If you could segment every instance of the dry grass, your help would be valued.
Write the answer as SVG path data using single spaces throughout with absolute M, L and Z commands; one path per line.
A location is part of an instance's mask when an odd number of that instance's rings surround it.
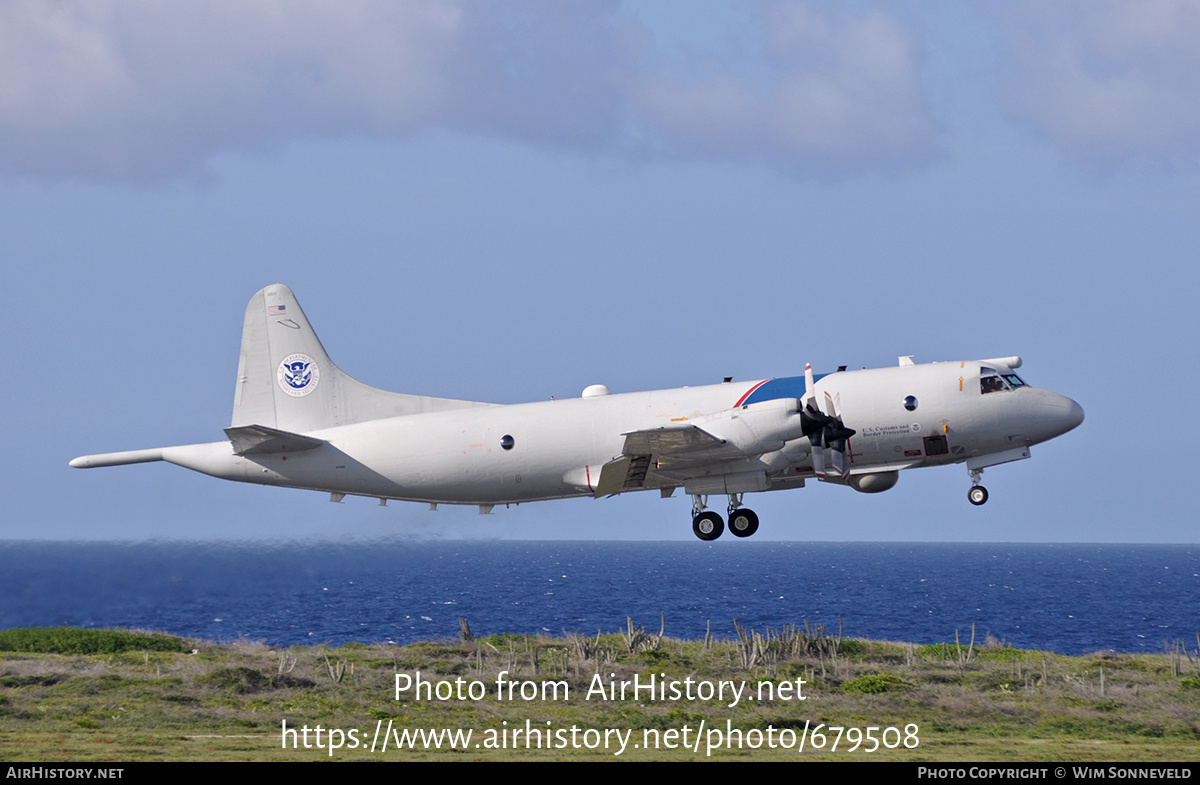
M 628 633 L 586 638 L 498 636 L 471 641 L 422 642 L 402 647 L 360 644 L 276 649 L 261 642 L 191 643 L 195 653 L 141 652 L 89 655 L 0 654 L 0 757 L 11 760 L 305 759 L 325 757 L 325 751 L 281 749 L 280 723 L 373 731 L 377 721 L 407 728 L 469 728 L 478 733 L 532 723 L 562 727 L 656 730 L 732 726 L 744 731 L 825 725 L 920 727 L 917 749 L 811 753 L 822 757 L 924 760 L 1141 760 L 1194 758 L 1200 736 L 1200 691 L 1184 685 L 1197 674 L 1197 662 L 1161 654 L 1064 656 L 993 646 L 973 647 L 970 659 L 935 648 L 825 636 L 823 641 L 779 640 L 752 657 L 747 640 L 690 642 L 652 635 L 634 646 Z M 742 701 L 732 708 L 717 700 L 587 701 L 582 699 L 597 672 L 605 681 L 657 675 L 671 679 L 795 682 L 803 678 L 806 700 Z M 479 680 L 490 688 L 484 701 L 395 699 L 395 674 L 419 672 L 426 680 Z M 336 758 L 397 759 L 612 758 L 610 753 L 565 750 L 374 753 L 343 749 Z M 512 679 L 567 681 L 573 692 L 569 702 L 499 702 L 490 691 L 502 670 Z M 794 759 L 795 750 L 722 751 L 719 758 Z M 698 753 L 679 749 L 625 753 L 635 759 L 695 759 Z

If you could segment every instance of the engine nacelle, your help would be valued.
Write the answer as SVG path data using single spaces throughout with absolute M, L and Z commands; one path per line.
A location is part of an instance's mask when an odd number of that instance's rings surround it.
M 847 483 L 856 490 L 863 493 L 879 493 L 890 489 L 895 486 L 898 481 L 898 471 L 883 472 L 852 475 L 848 478 Z
M 800 414 L 801 402 L 794 398 L 783 398 L 747 405 L 708 416 L 694 419 L 690 422 L 716 437 L 736 446 L 746 455 L 757 455 L 782 449 L 787 442 L 800 438 L 803 434 Z

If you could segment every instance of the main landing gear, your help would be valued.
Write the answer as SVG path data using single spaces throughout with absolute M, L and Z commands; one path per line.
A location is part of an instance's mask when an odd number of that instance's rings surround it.
M 707 509 L 707 496 L 694 495 L 692 530 L 698 538 L 705 541 L 717 540 L 724 531 L 725 525 L 719 513 Z M 742 538 L 751 537 L 759 528 L 759 518 L 752 510 L 741 506 L 741 494 L 731 494 L 728 509 L 729 530 L 737 537 Z
M 705 541 L 712 541 L 720 537 L 724 530 L 724 524 L 720 515 L 712 511 L 697 513 L 693 518 L 693 531 L 698 538 Z
M 988 492 L 986 488 L 979 484 L 982 473 L 982 469 L 975 469 L 970 471 L 973 486 L 968 490 L 968 499 L 971 504 L 979 507 L 988 501 Z
M 749 537 L 755 533 L 758 529 L 759 522 L 758 515 L 748 508 L 738 508 L 733 510 L 729 514 L 729 530 L 736 536 L 742 538 Z

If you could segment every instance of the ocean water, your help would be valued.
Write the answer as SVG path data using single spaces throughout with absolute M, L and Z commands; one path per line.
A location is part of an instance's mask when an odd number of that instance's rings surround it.
M 0 542 L 0 627 L 39 625 L 116 626 L 159 630 L 211 640 L 262 640 L 276 646 L 298 643 L 395 642 L 457 637 L 461 616 L 476 634 L 616 631 L 628 618 L 656 633 L 664 617 L 668 636 L 702 638 L 709 623 L 715 635 L 734 635 L 733 621 L 759 629 L 808 622 L 854 637 L 932 643 L 969 638 L 974 624 L 978 643 L 989 635 L 1010 645 L 1075 654 L 1100 650 L 1157 652 L 1182 637 L 1194 648 L 1200 625 L 1200 546 L 1164 545 L 608 542 L 393 542 L 260 545 L 65 543 Z

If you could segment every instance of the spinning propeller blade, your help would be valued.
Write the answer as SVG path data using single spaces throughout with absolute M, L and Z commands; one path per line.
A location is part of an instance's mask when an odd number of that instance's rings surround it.
M 847 440 L 857 432 L 846 427 L 843 421 L 840 403 L 840 393 L 824 392 L 824 413 L 817 406 L 815 384 L 811 364 L 806 364 L 805 374 L 806 388 L 804 408 L 801 413 L 803 433 L 808 436 L 812 447 L 811 453 L 814 473 L 820 479 L 825 479 L 825 449 L 830 450 L 830 462 L 836 474 L 845 479 L 849 474 L 849 462 L 847 458 Z

